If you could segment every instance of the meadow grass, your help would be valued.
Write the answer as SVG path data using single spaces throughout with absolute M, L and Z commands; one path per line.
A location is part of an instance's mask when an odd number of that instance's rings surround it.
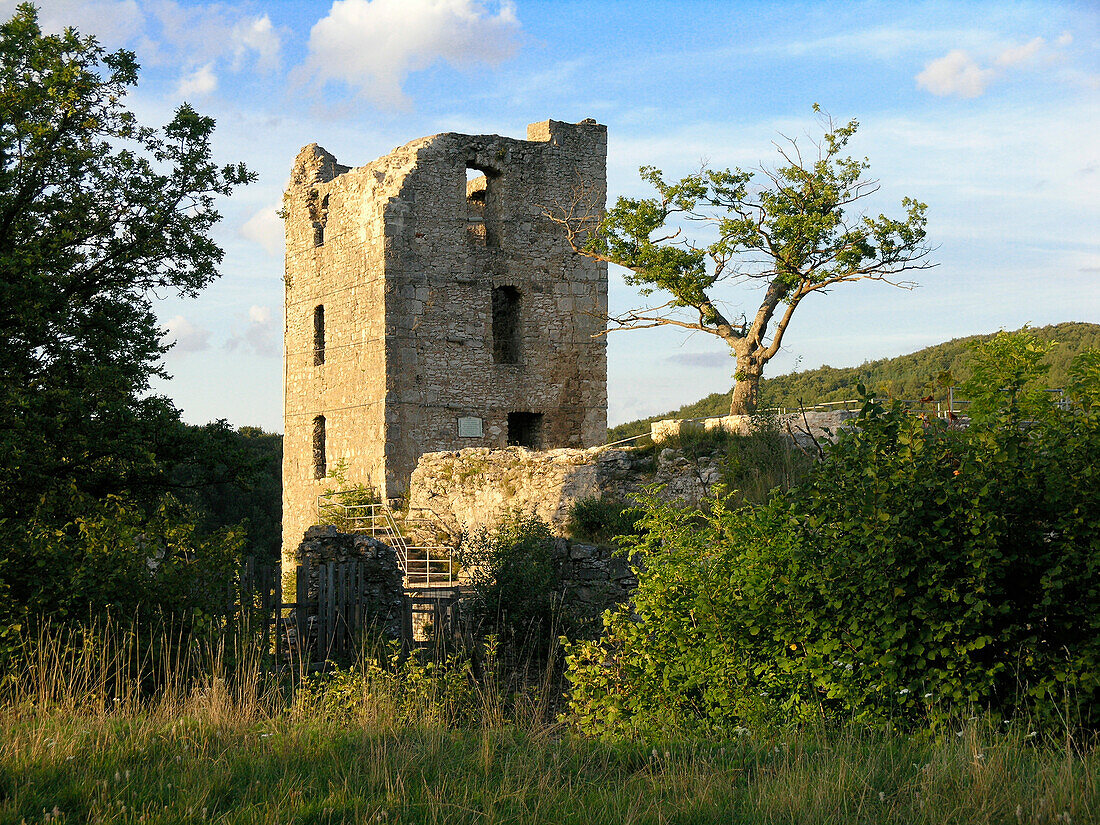
M 1039 741 L 1023 726 L 1000 732 L 972 719 L 941 739 L 880 732 L 858 726 L 746 732 L 727 740 L 675 737 L 661 743 L 582 739 L 525 697 L 502 699 L 496 688 L 475 685 L 458 694 L 470 707 L 458 708 L 440 701 L 449 688 L 422 666 L 401 674 L 381 669 L 344 672 L 335 702 L 324 687 L 290 690 L 271 681 L 255 666 L 226 668 L 224 653 L 209 650 L 202 667 L 161 681 L 151 693 L 140 656 L 109 653 L 95 660 L 50 651 L 25 660 L 9 683 L 0 712 L 0 822 L 495 823 L 795 823 L 1089 823 L 1100 815 L 1100 761 L 1095 742 Z M 79 665 L 90 671 L 82 675 L 64 670 Z

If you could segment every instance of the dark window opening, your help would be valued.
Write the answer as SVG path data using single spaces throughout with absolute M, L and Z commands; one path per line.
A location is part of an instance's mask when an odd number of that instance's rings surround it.
M 520 309 L 520 292 L 515 286 L 506 285 L 494 288 L 492 292 L 492 319 L 493 353 L 494 362 L 502 364 L 520 364 L 520 342 L 521 336 Z
M 491 247 L 500 247 L 500 173 L 468 166 L 466 190 L 467 204 L 467 230 L 469 240 L 476 245 Z
M 313 320 L 314 365 L 319 365 L 325 363 L 325 326 L 324 305 L 319 305 L 314 309 Z
M 316 416 L 313 423 L 313 461 L 314 477 L 318 479 L 325 478 L 327 474 L 326 447 L 326 421 L 324 416 Z
M 510 412 L 508 416 L 508 446 L 520 446 L 530 449 L 537 450 L 542 448 L 542 436 L 543 414 L 526 412 Z
M 327 218 L 329 202 L 329 195 L 325 195 L 318 205 L 315 191 L 311 197 L 310 206 L 310 212 L 313 223 L 313 240 L 315 248 L 324 245 L 325 226 L 327 222 Z

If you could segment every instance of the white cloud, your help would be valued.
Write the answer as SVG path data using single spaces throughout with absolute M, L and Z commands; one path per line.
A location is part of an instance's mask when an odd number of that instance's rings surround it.
M 1061 50 L 1072 42 L 1072 36 L 1067 32 L 1059 36 L 1052 47 L 1043 37 L 1035 37 L 1024 43 L 1003 48 L 994 55 L 989 67 L 983 67 L 964 49 L 955 49 L 944 56 L 929 62 L 921 73 L 916 76 L 918 85 L 937 95 L 944 96 L 955 95 L 965 98 L 973 98 L 982 95 L 989 84 L 1003 77 L 1006 71 L 1033 67 L 1037 57 L 1043 56 L 1047 65 L 1056 62 L 1062 57 Z
M 312 27 L 309 42 L 309 55 L 304 68 L 321 85 L 334 81 L 341 81 L 376 103 L 392 106 L 408 105 L 401 85 L 409 73 L 427 68 L 441 60 L 457 67 L 467 67 L 481 63 L 496 64 L 514 54 L 519 26 L 512 1 L 501 0 L 494 14 L 479 0 L 335 0 L 328 14 Z
M 916 76 L 918 85 L 939 96 L 956 95 L 965 98 L 973 98 L 981 95 L 996 73 L 989 69 L 982 69 L 966 51 L 956 49 L 944 56 L 928 63 L 924 70 Z
M 40 8 L 39 22 L 44 30 L 50 32 L 59 32 L 71 25 L 83 34 L 94 33 L 105 45 L 114 46 L 126 42 L 144 27 L 144 17 L 136 0 L 39 0 L 34 4 Z M 18 4 L 18 0 L 3 0 L 0 4 L 0 14 L 6 20 L 10 18 Z
M 264 13 L 262 17 L 240 21 L 233 27 L 233 38 L 235 42 L 234 70 L 240 69 L 247 54 L 253 51 L 257 56 L 257 67 L 267 70 L 279 67 L 281 42 L 278 34 L 275 30 L 268 15 Z
M 208 63 L 181 78 L 177 87 L 177 94 L 182 97 L 207 95 L 217 89 L 218 79 L 214 71 L 214 63 Z
M 278 321 L 268 307 L 252 305 L 248 311 L 249 323 L 243 333 L 235 333 L 226 341 L 225 349 L 229 351 L 250 350 L 256 355 L 265 357 L 278 355 L 280 351 Z
M 996 57 L 996 64 L 1005 67 L 1013 67 L 1026 63 L 1044 48 L 1046 41 L 1041 37 L 1036 37 L 1022 45 L 1005 49 Z
M 284 253 L 285 239 L 283 222 L 278 216 L 279 205 L 273 204 L 256 211 L 241 227 L 238 233 L 246 239 L 260 244 L 270 256 L 280 256 Z
M 210 331 L 194 325 L 181 315 L 177 315 L 165 323 L 161 342 L 172 345 L 172 353 L 187 353 L 204 351 L 210 348 L 209 340 Z

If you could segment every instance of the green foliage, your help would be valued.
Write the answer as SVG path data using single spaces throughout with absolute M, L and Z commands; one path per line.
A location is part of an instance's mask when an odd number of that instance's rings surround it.
M 617 537 L 635 534 L 636 524 L 641 515 L 641 509 L 627 505 L 620 499 L 604 494 L 576 500 L 569 508 L 569 529 L 571 538 L 580 541 L 587 541 L 602 544 L 612 543 Z
M 351 484 L 348 480 L 349 464 L 346 459 L 342 458 L 335 462 L 326 475 L 329 485 L 324 489 L 318 515 L 319 523 L 334 526 L 342 532 L 353 532 L 367 513 L 362 509 L 365 505 L 380 504 L 381 498 L 377 491 L 370 486 L 362 483 Z
M 193 514 L 200 534 L 211 535 L 233 528 L 242 529 L 245 536 L 243 554 L 271 562 L 279 558 L 281 545 L 282 478 L 282 436 L 254 427 L 244 427 L 234 431 L 223 420 L 201 426 L 181 425 L 180 445 L 170 450 L 174 457 L 167 471 L 167 487 Z
M 633 606 L 607 616 L 603 641 L 575 646 L 570 652 L 571 712 L 583 730 L 652 733 L 670 723 L 728 730 L 763 713 L 790 720 L 823 714 L 905 727 L 950 719 L 974 706 L 1008 719 L 1031 717 L 1047 725 L 1100 725 L 1100 457 L 1100 418 L 1088 401 L 1098 389 L 1094 354 L 1078 359 L 1071 409 L 1059 409 L 1045 394 L 1027 390 L 1046 348 L 1027 332 L 997 337 L 974 348 L 976 417 L 966 431 L 925 424 L 900 408 L 867 399 L 854 431 L 845 431 L 805 484 L 760 506 L 733 508 L 718 499 L 706 513 L 683 511 L 650 500 L 640 525 L 647 531 L 635 549 L 645 561 Z
M 80 513 L 67 522 L 48 520 L 30 527 L 9 522 L 0 523 L 0 538 L 7 554 L 3 572 L 5 585 L 18 614 L 34 619 L 48 615 L 54 622 L 81 621 L 106 613 L 129 618 L 172 616 L 186 620 L 225 613 L 228 599 L 227 583 L 231 580 L 244 538 L 237 531 L 203 535 L 195 528 L 193 515 L 166 497 L 152 514 L 113 495 L 102 501 L 75 500 L 62 503 L 62 510 Z
M 439 660 L 429 657 L 405 656 L 398 646 L 391 646 L 383 657 L 363 656 L 357 664 L 345 670 L 337 668 L 305 679 L 296 691 L 292 711 L 295 716 L 359 722 L 376 721 L 372 717 L 380 713 L 386 715 L 394 726 L 454 725 L 467 724 L 478 717 L 478 701 L 470 658 L 460 651 Z
M 218 166 L 210 159 L 213 121 L 183 104 L 163 130 L 142 126 L 124 105 L 129 89 L 137 83 L 138 67 L 131 52 L 105 52 L 95 39 L 68 29 L 56 36 L 42 33 L 34 6 L 24 3 L 0 31 L 0 290 L 0 518 L 32 519 L 44 495 L 74 487 L 98 500 L 111 493 L 154 497 L 164 469 L 156 452 L 162 433 L 177 424 L 179 415 L 165 398 L 148 394 L 150 376 L 163 375 L 161 331 L 149 298 L 154 289 L 193 296 L 214 278 L 222 253 L 209 235 L 219 217 L 213 201 L 253 177 L 242 165 Z
M 951 383 L 961 384 L 970 377 L 970 347 L 974 342 L 986 340 L 993 336 L 986 335 L 960 338 L 898 357 L 867 362 L 858 367 L 842 368 L 824 367 L 760 380 L 760 407 L 793 409 L 827 402 L 848 400 L 857 398 L 856 385 L 862 382 L 872 393 L 882 397 L 914 400 L 933 394 L 937 401 L 946 402 L 946 389 Z M 1069 386 L 1071 363 L 1082 353 L 1092 349 L 1100 349 L 1100 325 L 1083 323 L 1064 323 L 1030 330 L 1042 341 L 1057 343 L 1045 359 L 1050 368 L 1045 380 L 1051 387 L 1064 388 Z M 653 421 L 671 418 L 685 419 L 722 416 L 728 413 L 731 395 L 727 392 L 714 394 L 673 411 L 609 428 L 608 442 L 648 432 Z M 966 400 L 966 394 L 957 390 L 956 399 Z
M 511 512 L 493 529 L 479 528 L 465 536 L 457 553 L 462 569 L 469 574 L 469 589 L 464 596 L 463 611 L 482 631 L 496 634 L 502 643 L 515 650 L 527 644 L 540 651 L 552 637 L 560 593 L 559 575 L 553 560 L 553 538 L 548 526 L 534 514 Z
M 243 165 L 217 166 L 210 157 L 214 121 L 182 104 L 162 129 L 142 126 L 124 104 L 139 74 L 132 52 L 106 52 L 97 41 L 70 28 L 56 35 L 42 33 L 34 6 L 24 2 L 0 29 L 0 534 L 0 576 L 17 614 L 42 612 L 73 619 L 113 607 L 129 610 L 162 602 L 166 610 L 189 609 L 216 591 L 209 577 L 224 571 L 223 560 L 237 550 L 238 540 L 217 536 L 211 525 L 197 532 L 168 490 L 188 490 L 237 473 L 207 448 L 220 434 L 194 438 L 167 398 L 149 394 L 150 378 L 164 375 L 162 333 L 150 301 L 155 290 L 194 295 L 214 279 L 222 254 L 210 234 L 219 217 L 213 203 L 253 177 Z
M 839 284 L 863 280 L 889 280 L 906 270 L 925 268 L 926 205 L 908 197 L 902 199 L 903 218 L 854 214 L 854 204 L 878 190 L 877 182 L 866 177 L 868 162 L 843 156 L 858 126 L 856 120 L 840 126 L 814 106 L 825 130 L 814 157 L 804 154 L 795 140 L 779 147 L 780 166 L 755 172 L 705 169 L 669 184 L 657 168 L 642 166 L 640 174 L 657 192 L 656 198 L 621 198 L 589 232 L 583 253 L 628 268 L 627 282 L 638 287 L 644 297 L 660 291 L 672 297 L 658 307 L 633 311 L 611 323 L 625 329 L 672 325 L 716 335 L 729 346 L 736 358 L 735 385 L 730 412 L 747 413 L 756 409 L 757 388 L 764 366 L 778 351 L 794 310 L 805 296 Z M 762 299 L 758 308 L 727 318 L 719 291 L 724 283 L 759 281 Z M 685 226 L 702 221 L 717 239 L 700 246 L 683 233 Z

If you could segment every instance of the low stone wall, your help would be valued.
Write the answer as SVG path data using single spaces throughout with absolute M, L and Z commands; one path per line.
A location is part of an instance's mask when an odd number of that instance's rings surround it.
M 793 437 L 798 443 L 806 443 L 813 438 L 818 440 L 835 438 L 836 432 L 848 421 L 858 415 L 858 410 L 831 410 L 827 411 L 811 411 L 780 414 L 776 418 L 779 428 Z M 651 423 L 651 438 L 656 443 L 663 442 L 687 432 L 705 432 L 721 430 L 738 435 L 748 435 L 752 430 L 755 417 L 750 415 L 732 415 L 696 420 L 684 420 L 670 419 Z
M 457 534 L 473 528 L 494 526 L 510 510 L 537 514 L 560 536 L 566 531 L 569 510 L 573 503 L 584 498 L 609 493 L 621 498 L 654 481 L 655 458 L 651 455 L 639 455 L 627 450 L 589 449 L 559 449 L 533 452 L 520 446 L 503 449 L 474 448 L 458 451 L 429 453 L 422 456 L 412 476 L 408 503 L 411 509 L 431 510 L 449 530 Z
M 637 587 L 638 581 L 629 561 L 621 554 L 616 554 L 611 547 L 574 542 L 559 538 L 555 543 L 554 556 L 563 588 L 563 605 L 567 615 L 575 624 L 597 630 L 597 621 L 604 611 L 627 602 Z
M 708 497 L 712 486 L 723 478 L 717 456 L 692 457 L 669 447 L 657 452 L 599 448 L 532 451 L 517 446 L 501 450 L 482 448 L 424 454 L 412 475 L 408 505 L 412 508 L 433 511 L 448 531 L 456 535 L 473 528 L 495 526 L 509 510 L 537 514 L 558 536 L 568 533 L 569 509 L 579 499 L 604 495 L 626 501 L 634 500 L 648 485 L 660 485 L 662 497 L 694 505 Z
M 324 563 L 358 560 L 364 563 L 364 589 L 368 623 L 381 628 L 390 638 L 401 638 L 405 592 L 395 552 L 390 546 L 364 535 L 342 533 L 332 526 L 316 526 L 308 529 L 298 549 L 299 562 L 308 562 L 311 571 L 306 597 L 313 603 L 318 599 L 318 566 Z M 599 618 L 605 610 L 627 602 L 639 583 L 628 560 L 609 546 L 594 545 L 556 538 L 553 547 L 553 562 L 561 583 L 562 608 L 573 632 L 597 631 Z

